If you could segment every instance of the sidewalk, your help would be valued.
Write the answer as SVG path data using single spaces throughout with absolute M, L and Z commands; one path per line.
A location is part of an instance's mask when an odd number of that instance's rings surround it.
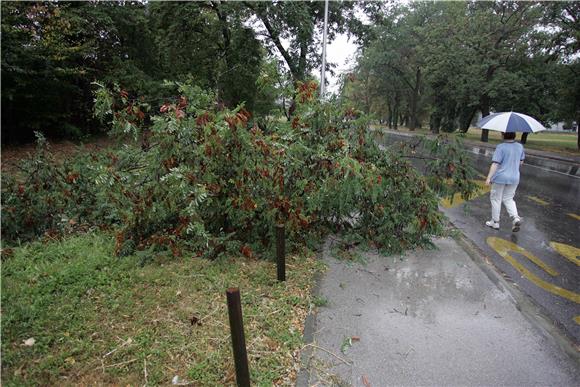
M 362 253 L 367 262 L 363 264 L 338 260 L 332 256 L 332 238 L 326 242 L 322 255 L 328 269 L 319 281 L 318 296 L 327 301 L 307 323 L 305 337 L 307 344 L 302 354 L 303 366 L 297 381 L 298 386 L 351 385 L 355 386 L 416 385 L 512 385 L 576 386 L 580 380 L 580 364 L 577 350 L 546 325 L 528 317 L 537 313 L 492 269 L 469 246 L 463 247 L 453 238 L 439 238 L 434 241 L 438 249 L 411 251 L 402 256 L 383 257 L 373 252 Z

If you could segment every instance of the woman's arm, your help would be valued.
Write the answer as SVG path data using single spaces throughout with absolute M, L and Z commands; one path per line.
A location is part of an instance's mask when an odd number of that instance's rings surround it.
M 485 184 L 488 185 L 492 184 L 491 183 L 491 179 L 497 170 L 498 166 L 498 163 L 494 162 L 492 162 Z

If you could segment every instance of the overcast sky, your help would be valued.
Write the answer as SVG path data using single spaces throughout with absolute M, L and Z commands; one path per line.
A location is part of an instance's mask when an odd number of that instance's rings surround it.
M 339 34 L 327 47 L 327 61 L 336 64 L 335 71 L 336 75 L 333 77 L 328 71 L 325 76 L 328 80 L 328 92 L 337 92 L 339 87 L 339 79 L 340 74 L 353 67 L 355 54 L 358 47 L 352 41 L 348 41 L 347 34 Z M 321 68 L 316 75 L 320 77 Z
M 339 76 L 344 72 L 353 67 L 354 63 L 354 59 L 358 46 L 348 39 L 346 34 L 337 34 L 335 38 L 327 47 L 327 62 L 332 63 L 336 65 L 334 69 L 335 75 L 331 75 L 328 71 L 326 73 L 327 85 L 327 92 L 331 93 L 339 91 Z M 264 40 L 264 27 L 261 21 L 257 17 L 252 17 L 244 23 L 249 27 L 261 32 L 258 38 Z M 280 38 L 282 45 L 287 49 L 291 43 L 286 39 Z M 311 73 L 320 80 L 321 72 L 321 67 Z M 282 57 L 276 49 L 275 56 L 282 60 Z M 320 54 L 322 50 L 321 45 L 316 49 Z M 364 15 L 361 16 L 364 20 Z

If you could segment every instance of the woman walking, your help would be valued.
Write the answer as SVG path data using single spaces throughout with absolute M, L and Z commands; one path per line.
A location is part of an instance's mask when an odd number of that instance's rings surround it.
M 514 197 L 520 178 L 519 168 L 525 157 L 523 145 L 514 141 L 516 136 L 514 132 L 506 132 L 502 134 L 504 142 L 498 145 L 495 150 L 489 172 L 486 181 L 486 185 L 491 185 L 490 197 L 491 205 L 491 220 L 484 222 L 487 226 L 497 230 L 500 228 L 500 220 L 501 204 L 503 203 L 508 213 L 512 220 L 512 231 L 515 232 L 519 231 L 522 221 L 519 217 Z

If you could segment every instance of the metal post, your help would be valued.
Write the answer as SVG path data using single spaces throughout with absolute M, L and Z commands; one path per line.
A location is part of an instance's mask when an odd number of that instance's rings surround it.
M 328 0 L 325 0 L 324 26 L 323 31 L 323 37 L 322 58 L 321 81 L 320 90 L 320 94 L 321 100 L 325 95 L 325 79 L 326 57 L 326 49 L 327 35 L 328 13 Z
M 232 343 L 235 363 L 237 385 L 241 387 L 250 387 L 250 381 L 247 355 L 243 325 L 243 321 L 241 305 L 240 293 L 238 288 L 228 288 L 226 291 Z
M 285 266 L 285 224 L 276 224 L 276 245 L 277 267 L 277 277 L 278 281 L 286 281 Z

